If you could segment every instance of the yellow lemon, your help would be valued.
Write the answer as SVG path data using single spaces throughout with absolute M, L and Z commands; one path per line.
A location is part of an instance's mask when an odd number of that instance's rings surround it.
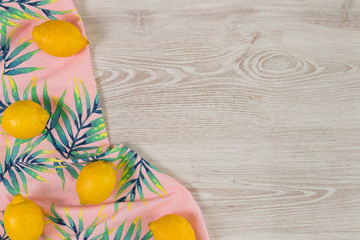
M 49 118 L 49 113 L 38 104 L 32 101 L 28 100 L 22 100 L 12 104 L 4 111 L 2 120 L 1 124 L 3 129 L 12 136 L 21 139 L 27 139 L 32 138 L 39 134 L 43 131 L 46 126 L 47 122 Z
M 74 55 L 82 49 L 89 44 L 88 40 L 82 36 L 80 30 L 74 25 L 66 21 L 58 20 L 49 20 L 33 28 L 32 35 L 34 40 L 39 47 L 45 52 L 53 56 L 60 57 L 68 57 Z
M 99 204 L 105 201 L 112 193 L 116 183 L 116 173 L 112 166 L 109 162 L 101 161 L 97 161 L 88 164 L 82 169 L 78 177 L 76 184 L 76 190 L 80 200 L 80 204 L 84 205 L 89 204 Z
M 149 227 L 152 232 L 154 236 L 155 240 L 195 240 L 195 234 L 193 229 L 191 225 L 184 217 L 174 214 L 170 214 L 164 216 L 157 220 L 150 223 Z
M 44 218 L 43 213 L 39 206 L 35 203 L 19 194 L 13 198 L 11 203 L 7 205 L 4 214 L 4 227 L 7 234 L 11 240 L 33 240 L 37 239 L 42 235 L 44 228 Z

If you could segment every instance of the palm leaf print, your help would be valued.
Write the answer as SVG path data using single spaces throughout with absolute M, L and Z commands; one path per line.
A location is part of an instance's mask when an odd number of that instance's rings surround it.
M 10 240 L 8 236 L 6 234 L 3 221 L 1 219 L 0 222 L 0 240 Z M 4 211 L 2 211 L 2 216 L 4 213 Z
M 16 84 L 11 76 L 10 75 L 8 79 L 12 87 L 11 88 L 11 93 L 12 99 L 11 101 L 9 97 L 10 95 L 8 92 L 8 88 L 5 79 L 3 74 L 2 78 L 2 82 L 3 98 L 5 99 L 1 100 L 0 101 L 0 113 L 3 113 L 9 105 L 11 105 L 13 102 L 21 100 L 19 98 L 18 90 Z
M 119 146 L 109 147 L 105 152 L 101 152 L 103 148 L 98 147 L 96 152 L 78 155 L 78 161 L 86 162 L 99 161 L 104 161 L 113 162 L 118 161 L 117 168 L 118 170 L 122 169 L 123 170 L 121 178 L 117 185 L 117 189 L 118 191 L 115 197 L 117 199 L 114 206 L 117 213 L 120 202 L 125 202 L 127 199 L 131 202 L 135 201 L 137 194 L 143 202 L 146 203 L 145 195 L 143 191 L 144 187 L 154 194 L 160 196 L 167 195 L 166 191 L 156 176 L 156 172 L 162 172 L 144 159 L 139 157 L 134 151 L 125 146 Z M 58 174 L 63 180 L 63 188 L 65 180 L 61 168 L 57 168 Z M 68 164 L 77 167 L 83 165 L 77 164 Z M 117 154 L 114 158 L 113 154 Z
M 84 152 L 84 154 L 81 154 L 77 155 L 77 160 L 85 162 L 102 161 L 114 162 L 119 160 L 123 158 L 123 155 L 128 148 L 124 146 L 123 147 L 115 146 L 109 146 L 103 153 L 103 147 L 85 147 L 79 148 L 80 150 Z M 91 152 L 87 152 L 87 150 L 94 150 Z M 115 157 L 111 155 L 116 154 L 118 155 Z
M 37 84 L 37 79 L 35 76 L 29 83 L 23 94 L 23 100 L 31 100 L 37 103 L 42 106 L 45 110 L 47 110 L 50 116 L 49 120 L 44 132 L 46 138 L 50 137 L 50 132 L 54 129 L 55 129 L 58 124 L 61 112 L 63 111 L 64 99 L 66 94 L 66 90 L 65 90 L 60 98 L 57 102 L 56 107 L 52 113 L 51 104 L 47 88 L 47 82 L 45 79 L 42 93 L 42 97 L 40 93 L 38 95 Z M 16 88 L 16 84 L 13 80 L 12 83 L 12 88 Z M 44 101 L 40 101 L 40 99 L 42 100 Z M 11 79 L 11 77 L 8 78 Z M 3 85 L 4 87 L 4 82 Z
M 117 213 L 120 202 L 125 202 L 128 198 L 129 204 L 134 201 L 138 193 L 141 200 L 146 204 L 146 200 L 144 195 L 143 188 L 146 188 L 153 193 L 159 196 L 162 196 L 167 194 L 161 183 L 155 175 L 153 171 L 162 172 L 142 158 L 139 158 L 137 154 L 133 151 L 129 149 L 125 146 L 119 147 L 119 146 L 112 149 L 113 152 L 115 150 L 119 152 L 118 156 L 114 159 L 120 160 L 117 167 L 119 169 L 123 169 L 122 175 L 120 180 L 117 186 L 118 191 L 115 197 L 116 199 L 114 206 Z
M 89 146 L 87 145 L 97 142 L 106 138 L 107 134 L 105 130 L 104 118 L 103 120 L 98 94 L 92 102 L 86 88 L 86 87 L 80 78 L 79 81 L 81 88 L 80 88 L 77 80 L 75 78 L 74 85 L 74 91 L 75 111 L 65 104 L 63 104 L 63 111 L 60 112 L 59 116 L 64 123 L 55 125 L 55 133 L 52 130 L 48 139 L 64 158 L 70 159 L 74 162 L 76 162 L 83 157 L 88 156 L 92 156 L 86 151 L 96 149 L 99 147 Z M 98 117 L 90 121 L 92 116 L 96 116 Z
M 21 100 L 31 100 L 41 105 L 46 110 L 47 110 L 51 117 L 42 135 L 37 140 L 37 144 L 51 136 L 50 133 L 58 125 L 58 121 L 63 108 L 63 101 L 66 94 L 66 89 L 58 101 L 56 107 L 52 113 L 51 103 L 48 92 L 46 79 L 43 84 L 42 95 L 38 93 L 37 86 L 37 78 L 35 77 L 29 81 L 29 83 L 22 95 L 19 94 L 16 82 L 14 80 L 11 76 L 3 77 L 2 78 L 3 100 L 0 100 L 0 114 L 10 105 L 14 102 Z M 18 177 L 22 180 L 24 190 L 27 192 L 26 182 L 26 178 L 23 171 L 16 165 L 13 167 L 17 170 L 18 178 L 13 169 L 9 169 L 8 172 L 11 180 L 9 183 L 8 179 L 4 179 L 4 185 L 7 187 L 8 191 L 14 192 L 19 192 Z M 53 159 L 46 165 L 56 171 L 65 185 L 65 180 L 63 175 L 59 174 L 65 168 L 73 177 L 77 177 L 78 173 L 71 166 L 67 166 L 67 164 L 57 159 Z M 27 139 L 23 140 L 17 139 L 15 145 L 17 148 L 20 144 L 27 143 L 32 139 Z M 24 170 L 32 176 L 37 177 L 31 169 L 31 165 L 29 170 Z M 77 166 L 80 171 L 82 166 Z
M 139 240 L 142 234 L 141 221 L 141 217 L 138 217 L 129 227 L 126 232 L 124 231 L 125 223 L 128 221 L 125 219 L 115 232 L 115 235 L 112 239 L 110 236 L 116 229 L 109 229 L 106 221 L 105 226 L 104 232 L 94 236 L 94 230 L 98 228 L 98 224 L 104 221 L 104 217 L 105 217 L 102 213 L 104 206 L 104 204 L 101 208 L 97 217 L 95 218 L 87 229 L 84 229 L 83 209 L 82 207 L 79 213 L 79 220 L 75 222 L 69 213 L 69 209 L 65 207 L 65 217 L 61 217 L 56 211 L 54 203 L 51 206 L 51 215 L 46 213 L 46 215 L 54 225 L 62 239 L 71 239 L 71 237 L 75 237 L 78 240 L 80 239 L 85 240 L 107 240 L 111 239 L 116 240 L 132 240 L 130 239 Z M 152 239 L 153 235 L 151 231 L 148 231 L 141 239 L 142 240 L 147 240 Z
M 51 107 L 51 103 L 47 89 L 47 82 L 45 79 L 43 90 L 42 89 L 43 97 L 43 105 L 39 99 L 39 95 L 37 91 L 36 84 L 37 80 L 35 76 L 30 82 L 28 86 L 25 90 L 23 95 L 23 99 L 26 100 L 30 99 L 34 101 L 43 106 L 45 110 L 47 110 L 50 115 L 50 119 L 43 133 L 45 138 L 52 142 L 56 142 L 55 148 L 59 153 L 63 153 L 64 148 L 62 148 L 61 144 L 57 141 L 52 133 L 53 129 L 54 130 L 59 133 L 60 130 L 62 130 L 59 123 L 60 116 L 63 112 L 64 100 L 66 93 L 66 89 L 58 100 L 56 105 L 56 109 L 52 113 Z M 64 175 L 63 170 L 64 169 L 70 173 L 73 178 L 77 178 L 79 170 L 82 169 L 82 165 L 75 165 L 75 167 L 63 161 L 54 161 L 53 166 L 56 170 L 57 175 L 61 178 L 64 190 L 65 186 L 65 179 Z M 16 83 L 12 81 L 12 86 L 16 88 Z M 76 167 L 78 170 L 75 170 Z M 11 79 L 11 77 L 8 78 Z
M 53 113 L 51 107 L 51 102 L 49 96 L 47 88 L 47 81 L 45 80 L 42 92 L 42 96 L 38 93 L 37 84 L 37 79 L 38 78 L 34 77 L 30 80 L 28 85 L 21 96 L 19 94 L 17 84 L 11 76 L 7 76 L 8 81 L 6 81 L 6 77 L 2 76 L 2 87 L 4 99 L 0 101 L 0 113 L 4 112 L 6 108 L 16 101 L 25 100 L 31 100 L 37 103 L 42 106 L 46 110 L 47 110 L 50 116 L 48 124 L 44 132 L 43 133 L 48 137 L 50 131 L 56 128 L 63 108 L 63 104 L 64 98 L 66 94 L 66 89 L 60 98 L 57 102 L 56 108 Z
M 4 112 L 6 108 L 16 101 L 25 100 L 31 100 L 41 105 L 44 109 L 48 111 L 51 120 L 49 120 L 48 125 L 43 133 L 48 137 L 49 132 L 55 128 L 58 123 L 63 107 L 63 101 L 66 94 L 66 89 L 60 98 L 57 102 L 56 109 L 52 112 L 50 99 L 47 88 L 47 81 L 45 80 L 42 92 L 42 96 L 38 94 L 37 85 L 37 79 L 38 78 L 34 77 L 30 80 L 28 85 L 21 96 L 19 94 L 17 84 L 11 76 L 7 76 L 7 82 L 5 76 L 2 76 L 2 87 L 4 100 L 0 100 L 0 113 Z M 40 99 L 44 101 L 40 101 Z
M 65 179 L 64 173 L 64 169 L 69 172 L 72 177 L 76 179 L 77 179 L 79 172 L 84 167 L 83 163 L 95 161 L 101 161 L 99 160 L 113 162 L 118 160 L 123 156 L 120 156 L 124 153 L 120 151 L 120 152 L 117 157 L 112 157 L 108 156 L 114 153 L 119 149 L 109 147 L 106 152 L 102 152 L 102 147 L 84 147 L 83 149 L 82 147 L 83 154 L 79 154 L 77 159 L 72 160 L 76 163 L 58 162 L 54 162 L 58 176 L 61 178 L 62 182 L 62 188 L 65 189 L 66 177 Z M 97 150 L 92 152 L 91 153 L 86 151 L 89 150 Z
M 126 233 L 123 230 L 124 230 L 124 227 L 126 220 L 120 225 L 115 234 L 115 236 L 113 240 L 128 240 L 132 239 L 136 240 L 140 240 L 141 233 L 141 217 L 139 217 L 131 224 Z M 152 238 L 153 236 L 152 232 L 150 230 L 141 240 L 148 240 Z M 123 233 L 124 232 L 124 237 L 122 238 Z M 136 230 L 136 231 L 133 230 L 137 229 Z M 133 235 L 133 239 L 132 237 Z
M 0 164 L 0 182 L 3 183 L 8 192 L 13 195 L 19 194 L 21 191 L 20 183 L 22 187 L 26 194 L 28 193 L 26 176 L 36 179 L 36 180 L 46 182 L 44 178 L 39 175 L 39 173 L 44 173 L 55 172 L 53 162 L 57 162 L 61 160 L 42 156 L 45 154 L 47 155 L 52 153 L 55 151 L 44 150 L 40 150 L 34 151 L 34 149 L 40 142 L 44 140 L 44 136 L 39 137 L 33 141 L 29 141 L 25 144 L 22 140 L 16 139 L 14 143 L 15 144 L 11 144 L 7 135 L 8 134 L 4 134 L 6 150 L 4 164 Z M 22 151 L 19 150 L 23 147 Z
M 6 108 L 16 101 L 25 100 L 31 100 L 41 105 L 42 105 L 39 99 L 36 88 L 36 82 L 37 80 L 35 76 L 31 81 L 30 79 L 30 81 L 22 96 L 19 95 L 17 84 L 11 76 L 10 76 L 5 77 L 3 74 L 2 79 L 2 88 L 4 100 L 0 100 L 0 113 L 4 112 Z M 46 99 L 46 95 L 48 95 L 47 90 L 47 85 L 45 80 L 45 82 L 43 91 L 44 95 L 44 102 L 43 106 L 51 115 L 51 108 L 50 101 Z M 29 98 L 29 92 L 31 88 L 31 95 Z
M 56 211 L 54 202 L 51 206 L 51 214 L 45 214 L 54 225 L 57 230 L 63 239 L 70 239 L 71 236 L 75 236 L 77 240 L 81 239 L 86 240 L 90 238 L 98 224 L 104 221 L 104 215 L 102 215 L 102 212 L 105 206 L 105 205 L 101 206 L 97 217 L 95 218 L 87 229 L 84 229 L 83 209 L 82 207 L 79 213 L 79 220 L 75 222 L 69 213 L 69 209 L 65 207 L 65 215 L 66 219 L 61 217 Z
M 37 77 L 33 77 L 24 91 L 22 95 L 19 94 L 17 85 L 12 76 L 3 76 L 2 79 L 3 100 L 0 99 L 0 113 L 4 112 L 7 107 L 13 103 L 20 100 L 31 100 L 41 105 L 50 115 L 50 119 L 43 133 L 43 137 L 52 143 L 57 151 L 64 157 L 66 157 L 67 149 L 61 144 L 65 142 L 65 146 L 69 146 L 65 136 L 65 132 L 60 125 L 59 120 L 64 113 L 64 100 L 66 93 L 66 89 L 60 98 L 56 102 L 56 108 L 52 110 L 51 103 L 47 88 L 47 82 L 45 79 L 41 97 L 41 95 L 38 91 Z M 55 161 L 53 164 L 53 168 L 55 168 L 58 175 L 61 179 L 63 184 L 63 189 L 65 186 L 64 170 L 68 171 L 72 177 L 77 178 L 79 170 L 82 170 L 82 165 L 72 165 L 62 161 Z M 70 121 L 65 121 L 66 131 L 72 131 Z M 60 140 L 58 140 L 52 132 L 56 132 L 60 136 Z M 21 140 L 21 142 L 26 142 L 31 139 Z M 93 124 L 94 122 L 99 123 L 99 119 L 90 123 Z M 98 112 L 97 108 L 94 109 Z
M 28 73 L 31 72 L 42 69 L 44 68 L 39 67 L 19 67 L 22 63 L 28 60 L 37 53 L 40 49 L 28 52 L 23 54 L 23 52 L 32 42 L 32 40 L 21 43 L 17 46 L 10 52 L 10 41 L 13 35 L 16 30 L 16 28 L 6 37 L 7 31 L 5 25 L 1 25 L 1 33 L 4 33 L 4 35 L 1 35 L 0 46 L 0 64 L 2 61 L 4 67 L 3 74 L 10 76 Z
M 30 0 L 9 0 L 7 1 L 0 1 L 0 24 L 3 26 L 17 27 L 21 25 L 16 23 L 16 20 L 33 19 L 38 18 L 46 20 L 47 19 L 58 19 L 54 16 L 61 15 L 72 12 L 74 10 L 61 11 L 57 11 L 44 8 L 44 6 L 53 3 L 58 0 L 44 0 L 40 1 L 34 0 L 36 1 Z M 6 35 L 6 32 L 1 31 L 1 35 Z M 19 8 L 15 8 L 16 5 Z
M 66 179 L 64 173 L 64 168 L 73 178 L 77 179 L 79 173 L 83 167 L 83 165 L 79 164 L 73 164 L 69 163 L 62 161 L 64 162 L 54 162 L 53 164 L 57 174 L 60 178 L 62 181 L 62 188 L 64 191 L 65 187 Z

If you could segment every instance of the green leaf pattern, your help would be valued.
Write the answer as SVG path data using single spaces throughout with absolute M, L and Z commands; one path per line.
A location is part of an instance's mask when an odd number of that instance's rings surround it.
M 73 10 L 60 11 L 56 11 L 45 8 L 43 6 L 56 2 L 58 0 L 46 0 L 42 1 L 32 0 L 6 0 L 0 2 L 0 22 L 2 26 L 7 26 L 16 27 L 21 26 L 15 22 L 17 20 L 34 19 L 38 18 L 43 19 L 57 19 L 55 15 L 61 15 L 72 12 Z M 1 35 L 6 35 L 6 32 L 1 32 Z
M 118 181 L 114 204 L 110 207 L 117 212 L 122 202 L 133 202 L 139 199 L 146 204 L 146 196 L 163 196 L 167 193 L 157 177 L 160 171 L 127 147 L 121 145 L 105 148 L 101 145 L 107 142 L 107 134 L 98 95 L 94 96 L 90 95 L 86 85 L 81 78 L 74 78 L 74 86 L 73 91 L 65 91 L 59 96 L 52 96 L 48 90 L 47 80 L 42 80 L 40 84 L 35 76 L 28 76 L 44 68 L 40 66 L 27 66 L 26 61 L 35 58 L 40 49 L 34 49 L 33 41 L 24 39 L 16 44 L 11 39 L 20 26 L 21 20 L 30 19 L 56 19 L 56 16 L 72 12 L 74 10 L 58 11 L 45 7 L 57 0 L 5 0 L 0 2 L 0 57 L 2 93 L 0 100 L 0 122 L 4 111 L 14 102 L 22 100 L 31 100 L 41 105 L 49 114 L 50 118 L 45 129 L 42 134 L 32 139 L 21 140 L 12 138 L 5 133 L 0 133 L 0 140 L 4 142 L 4 155 L 0 162 L 0 184 L 10 195 L 23 194 L 28 195 L 29 182 L 36 181 L 47 185 L 47 176 L 51 174 L 57 176 L 64 191 L 69 177 L 76 179 L 84 164 L 94 161 L 109 161 L 116 165 L 121 177 Z M 50 210 L 46 215 L 62 239 L 104 239 L 125 240 L 136 239 L 147 240 L 153 237 L 151 231 L 143 232 L 141 225 L 141 217 L 132 220 L 123 219 L 121 225 L 112 229 L 110 221 L 105 221 L 100 209 L 99 216 L 91 220 L 83 218 L 83 208 L 78 212 L 77 219 L 66 207 L 64 211 L 58 212 L 52 203 Z M 17 84 L 19 74 L 29 77 L 26 89 L 20 89 Z M 8 240 L 2 219 L 0 220 L 0 240 Z M 51 148 L 45 150 L 40 147 L 43 143 Z M 74 102 L 73 106 L 68 102 Z M 44 236 L 47 240 L 51 238 Z
M 11 40 L 12 36 L 16 30 L 15 28 L 7 37 L 7 29 L 5 25 L 1 25 L 1 33 L 5 33 L 1 35 L 0 48 L 0 63 L 3 67 L 3 75 L 11 76 L 29 73 L 35 71 L 44 69 L 40 67 L 21 67 L 22 64 L 34 56 L 41 49 L 37 49 L 29 52 L 24 53 L 29 46 L 32 42 L 32 40 L 27 41 L 19 45 L 12 50 L 11 44 Z M 0 20 L 1 22 L 1 17 Z
M 6 234 L 3 221 L 1 219 L 0 222 L 0 240 L 10 240 L 8 236 Z M 5 211 L 1 211 L 1 215 L 3 216 L 4 212 Z
M 56 121 L 51 123 L 50 128 L 47 129 L 50 135 L 49 140 L 53 146 L 57 149 L 63 158 L 70 159 L 74 162 L 78 161 L 79 155 L 84 155 L 89 156 L 87 152 L 83 150 L 86 147 L 107 138 L 107 134 L 99 103 L 98 102 L 98 97 L 91 101 L 87 90 L 81 79 L 75 80 L 74 83 L 74 91 L 73 95 L 75 103 L 75 110 L 72 110 L 71 107 L 66 104 L 62 103 L 62 99 L 56 100 L 58 106 L 61 105 L 61 110 L 54 116 Z M 81 92 L 78 86 L 78 81 L 80 82 L 82 87 Z M 60 118 L 64 124 L 61 125 L 57 123 Z M 82 97 L 86 103 L 86 105 L 83 104 Z M 55 129 L 56 134 L 51 130 Z
M 76 213 L 77 218 L 74 218 L 74 214 L 70 214 L 68 208 L 64 208 L 64 212 L 59 212 L 57 211 L 54 203 L 52 203 L 51 208 L 51 213 L 45 213 L 46 217 L 54 224 L 55 228 L 58 232 L 58 235 L 63 239 L 70 239 L 70 237 L 74 237 L 78 240 L 81 239 L 86 240 L 91 239 L 99 239 L 103 240 L 107 239 L 120 240 L 140 239 L 142 233 L 141 222 L 141 217 L 137 217 L 133 222 L 127 224 L 128 219 L 122 220 L 122 224 L 115 228 L 109 228 L 108 225 L 112 221 L 105 221 L 105 215 L 103 212 L 105 205 L 101 206 L 97 217 L 93 219 L 84 219 L 83 214 L 83 208 L 79 209 L 78 216 Z M 142 240 L 147 240 L 151 239 L 153 235 L 151 231 L 147 231 L 141 239 Z M 95 230 L 99 230 L 100 234 L 95 235 Z M 111 236 L 114 231 L 116 235 Z M 89 226 L 84 229 L 84 225 Z M 126 225 L 127 229 L 126 231 L 125 226 Z

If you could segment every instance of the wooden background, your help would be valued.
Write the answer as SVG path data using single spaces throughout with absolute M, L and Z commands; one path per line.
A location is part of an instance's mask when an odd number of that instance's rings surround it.
M 260 0 L 74 0 L 83 19 L 91 47 L 94 69 L 111 142 L 126 144 L 190 189 L 202 209 L 211 239 L 281 240 L 342 239 L 360 240 L 360 1 L 308 0 L 267 1 Z

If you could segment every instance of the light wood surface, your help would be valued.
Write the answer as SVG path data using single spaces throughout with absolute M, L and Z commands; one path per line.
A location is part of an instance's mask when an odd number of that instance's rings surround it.
M 360 1 L 308 0 L 297 1 L 231 0 L 106 0 L 74 0 L 83 19 L 91 47 L 93 64 L 107 126 L 112 143 L 122 143 L 134 149 L 144 157 L 189 188 L 202 209 L 211 239 L 220 240 L 230 239 L 263 240 L 360 239 Z

